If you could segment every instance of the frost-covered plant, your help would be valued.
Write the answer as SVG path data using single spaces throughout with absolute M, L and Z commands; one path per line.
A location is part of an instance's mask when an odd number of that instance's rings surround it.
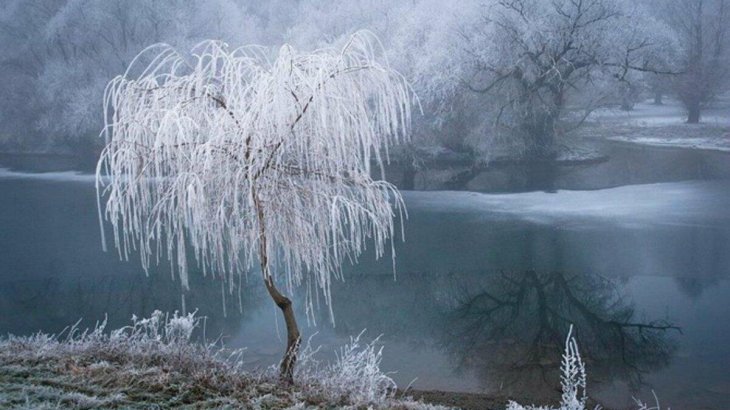
M 321 294 L 329 307 L 331 282 L 340 277 L 343 261 L 356 262 L 368 242 L 373 241 L 376 257 L 383 257 L 386 245 L 395 232 L 394 214 L 403 210 L 403 200 L 393 184 L 374 179 L 371 167 L 375 163 L 382 170 L 390 146 L 408 138 L 412 92 L 403 77 L 389 66 L 377 38 L 366 32 L 358 32 L 342 48 L 303 53 L 286 44 L 272 60 L 262 47 L 230 48 L 227 44 L 213 41 L 202 42 L 187 56 L 166 45 L 150 46 L 132 62 L 126 72 L 109 83 L 104 96 L 106 145 L 97 167 L 97 185 L 101 212 L 111 222 L 116 246 L 123 260 L 138 250 L 145 270 L 167 258 L 176 270 L 184 288 L 188 287 L 189 262 L 193 259 L 202 270 L 223 277 L 232 292 L 239 278 L 258 265 L 268 292 L 284 315 L 287 328 L 287 350 L 281 366 L 282 380 L 291 381 L 300 335 L 290 301 L 274 284 L 281 280 L 289 294 L 299 284 L 307 284 L 307 312 L 311 318 L 315 296 Z
M 566 340 L 565 349 L 562 357 L 561 368 L 561 377 L 562 397 L 561 395 L 562 408 L 569 410 L 577 410 L 585 408 L 586 398 L 586 377 L 585 366 L 580 356 L 576 340 L 572 335 L 573 327 L 571 324 Z
M 561 405 L 554 410 L 585 410 L 587 397 L 586 394 L 586 375 L 585 366 L 580 356 L 576 340 L 573 334 L 573 326 L 571 325 L 566 339 L 564 352 L 562 357 L 561 368 L 561 386 L 562 390 Z M 507 410 L 550 410 L 550 407 L 523 406 L 511 400 L 507 405 Z
M 199 366 L 193 356 L 200 356 L 201 363 L 220 353 L 217 346 L 191 343 L 192 332 L 200 326 L 202 318 L 197 316 L 195 311 L 181 316 L 176 310 L 172 315 L 156 310 L 147 318 L 139 318 L 133 315 L 131 325 L 108 331 L 106 319 L 98 324 L 92 329 L 79 330 L 79 321 L 57 337 L 49 337 L 47 346 L 78 353 L 90 354 L 96 352 L 100 354 L 99 358 L 103 359 L 117 355 L 132 356 L 141 363 L 152 363 L 160 361 L 169 361 L 171 365 L 183 368 Z M 229 350 L 229 358 L 234 358 L 242 355 L 243 350 Z M 175 357 L 189 359 L 174 361 Z M 239 364 L 235 359 L 232 363 Z
M 561 402 L 559 407 L 554 408 L 546 406 L 533 406 L 535 405 L 524 406 L 519 404 L 514 401 L 509 401 L 506 410 L 586 410 L 587 397 L 586 392 L 587 379 L 585 365 L 579 353 L 577 342 L 573 334 L 573 326 L 571 325 L 567 336 L 561 364 L 561 385 L 562 391 Z M 634 399 L 637 406 L 637 410 L 661 410 L 658 399 L 654 394 L 655 406 L 651 407 L 638 399 Z M 595 409 L 600 410 L 601 406 L 596 406 Z
M 379 337 L 368 343 L 360 342 L 364 331 L 355 337 L 350 337 L 350 342 L 341 348 L 333 365 L 328 368 L 329 381 L 327 380 L 326 387 L 334 391 L 347 392 L 360 402 L 381 402 L 394 393 L 397 387 L 393 379 L 383 372 L 380 368 L 382 357 L 383 346 L 379 346 Z
M 654 397 L 654 406 L 649 407 L 651 405 L 647 404 L 636 398 L 634 398 L 634 401 L 637 406 L 637 410 L 661 410 L 661 407 L 658 398 L 654 392 L 652 392 L 652 393 Z
M 137 340 L 141 341 L 146 340 L 153 340 L 160 341 L 167 344 L 181 344 L 189 342 L 191 338 L 193 330 L 199 326 L 202 319 L 196 316 L 196 312 L 192 312 L 185 315 L 180 315 L 176 310 L 171 317 L 156 309 L 149 318 L 139 318 L 135 315 L 132 316 L 132 325 L 128 326 L 112 331 L 110 336 L 112 340 L 117 339 Z
M 392 398 L 397 389 L 397 385 L 391 377 L 381 370 L 382 352 L 383 348 L 378 337 L 369 342 L 363 342 L 363 337 L 365 329 L 359 335 L 350 337 L 350 341 L 340 348 L 336 353 L 335 360 L 329 364 L 324 364 L 316 358 L 321 349 L 312 347 L 312 337 L 308 340 L 301 352 L 300 363 L 296 375 L 298 380 L 302 383 L 322 389 L 322 394 L 334 400 L 340 397 L 349 397 L 359 403 L 368 403 L 373 404 L 384 403 Z
M 201 326 L 200 318 L 195 315 L 164 314 L 156 310 L 149 318 L 133 318 L 131 325 L 109 332 L 105 331 L 106 322 L 98 323 L 92 330 L 80 330 L 77 323 L 58 337 L 41 333 L 28 337 L 0 337 L 0 408 L 118 408 L 143 407 L 311 409 L 317 408 L 442 410 L 446 407 L 429 405 L 406 398 L 396 398 L 394 382 L 380 370 L 381 350 L 377 345 L 377 339 L 370 343 L 361 343 L 362 334 L 354 338 L 341 349 L 332 365 L 321 364 L 315 357 L 319 350 L 307 343 L 302 352 L 300 365 L 297 369 L 298 384 L 291 386 L 276 385 L 277 376 L 271 373 L 251 373 L 243 370 L 241 358 L 243 351 L 226 349 L 219 345 L 192 343 L 189 330 Z

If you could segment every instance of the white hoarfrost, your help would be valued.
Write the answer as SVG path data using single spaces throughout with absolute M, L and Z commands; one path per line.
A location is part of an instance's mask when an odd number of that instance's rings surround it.
M 564 353 L 563 352 L 561 367 L 562 407 L 566 409 L 576 410 L 585 408 L 586 398 L 586 375 L 585 366 L 580 356 L 576 340 L 572 335 L 573 329 L 571 325 L 566 341 Z
M 335 360 L 328 364 L 320 362 L 317 357 L 322 347 L 313 348 L 311 336 L 300 353 L 298 369 L 296 371 L 296 378 L 304 383 L 317 386 L 321 393 L 333 400 L 347 395 L 359 403 L 384 403 L 397 392 L 397 386 L 394 380 L 380 369 L 383 348 L 379 337 L 369 342 L 363 342 L 364 329 L 360 334 L 354 337 L 337 351 Z
M 196 343 L 191 340 L 191 333 L 202 325 L 202 318 L 193 313 L 181 316 L 176 312 L 171 315 L 156 311 L 146 318 L 133 317 L 131 325 L 107 332 L 105 320 L 91 329 L 83 330 L 76 324 L 58 335 L 38 333 L 28 337 L 0 336 L 0 366 L 5 372 L 0 388 L 0 408 L 121 408 L 159 406 L 165 407 L 216 408 L 319 409 L 323 408 L 360 409 L 447 410 L 446 407 L 415 401 L 407 397 L 396 398 L 396 384 L 380 369 L 381 349 L 377 339 L 369 343 L 361 342 L 361 334 L 342 347 L 333 364 L 320 364 L 316 357 L 319 350 L 306 345 L 297 371 L 299 383 L 296 388 L 277 386 L 275 374 L 246 372 L 243 368 L 243 349 L 230 350 L 217 343 Z
M 342 49 L 324 49 L 304 54 L 285 44 L 271 60 L 267 49 L 251 46 L 232 49 L 225 43 L 210 41 L 197 45 L 188 56 L 166 45 L 153 45 L 136 57 L 124 75 L 117 77 L 108 84 L 104 97 L 106 121 L 104 132 L 107 142 L 96 171 L 101 215 L 111 222 L 116 246 L 123 260 L 138 250 L 145 270 L 167 258 L 175 268 L 184 287 L 188 286 L 189 262 L 194 261 L 205 272 L 224 276 L 232 291 L 236 279 L 261 263 L 265 279 L 279 279 L 290 292 L 295 286 L 306 284 L 309 313 L 316 294 L 322 294 L 329 306 L 331 281 L 339 276 L 342 261 L 355 261 L 371 240 L 378 258 L 383 256 L 387 242 L 395 235 L 395 214 L 404 210 L 402 198 L 393 185 L 373 178 L 372 163 L 381 171 L 391 145 L 407 139 L 413 95 L 402 75 L 390 68 L 376 37 L 368 32 L 357 32 Z
M 566 340 L 565 349 L 562 357 L 561 370 L 561 386 L 562 390 L 561 405 L 554 410 L 585 410 L 587 397 L 586 394 L 586 377 L 585 366 L 580 356 L 576 340 L 573 336 L 573 327 L 571 326 Z M 551 410 L 551 407 L 523 406 L 511 400 L 507 405 L 507 410 Z
M 561 387 L 562 391 L 561 402 L 558 407 L 540 406 L 530 405 L 524 406 L 514 401 L 509 401 L 506 410 L 587 410 L 587 395 L 586 391 L 587 381 L 587 377 L 585 365 L 580 355 L 576 339 L 573 335 L 573 327 L 571 324 L 566 340 L 564 352 L 562 356 L 561 369 Z M 638 399 L 634 399 L 636 405 L 638 410 L 661 410 L 658 399 L 654 394 L 655 406 L 651 407 Z M 594 410 L 600 410 L 602 406 L 596 406 Z
M 634 143 L 644 145 L 662 147 L 669 147 L 695 149 L 710 150 L 726 152 L 730 152 L 730 132 L 720 138 L 708 137 L 684 137 L 680 136 L 676 137 L 641 137 L 619 136 L 608 138 L 611 140 Z

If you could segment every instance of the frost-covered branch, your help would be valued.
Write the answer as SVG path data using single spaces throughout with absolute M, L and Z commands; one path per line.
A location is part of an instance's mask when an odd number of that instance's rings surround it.
M 254 190 L 262 203 L 267 245 L 272 254 L 270 274 L 282 278 L 288 289 L 305 281 L 313 283 L 329 302 L 331 277 L 338 277 L 341 263 L 346 259 L 355 260 L 372 237 L 378 257 L 383 255 L 387 240 L 394 235 L 394 217 L 403 204 L 393 185 L 372 179 L 371 162 L 382 166 L 387 159 L 387 147 L 407 138 L 412 93 L 403 78 L 380 59 L 380 45 L 370 33 L 360 32 L 341 50 L 323 49 L 307 55 L 285 45 L 275 60 L 269 61 L 259 48 L 245 47 L 233 49 L 221 42 L 205 42 L 196 46 L 188 57 L 163 44 L 148 48 L 134 61 L 125 74 L 110 82 L 105 93 L 107 146 L 103 152 L 97 173 L 99 193 L 105 200 L 104 215 L 112 224 L 114 241 L 123 259 L 138 249 L 146 270 L 164 258 L 171 260 L 186 287 L 191 255 L 204 271 L 227 276 L 229 281 L 256 266 L 261 238 L 255 217 Z

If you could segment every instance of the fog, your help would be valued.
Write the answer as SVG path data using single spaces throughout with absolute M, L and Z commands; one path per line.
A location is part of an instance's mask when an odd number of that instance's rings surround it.
M 730 409 L 730 207 L 730 0 L 0 0 L 0 319 L 0 408 L 90 408 L 152 406 L 307 408 L 439 409 L 395 396 L 396 386 L 430 402 L 468 409 L 506 408 L 508 401 L 562 404 L 561 408 Z M 509 410 L 547 410 L 511 403 Z
M 442 147 L 480 160 L 552 157 L 561 153 L 561 147 L 596 108 L 613 107 L 629 112 L 638 101 L 676 98 L 684 109 L 680 116 L 691 122 L 703 121 L 703 113 L 728 86 L 728 4 L 724 0 L 619 1 L 597 0 L 563 1 L 530 0 L 510 1 L 467 0 L 456 2 L 418 0 L 400 2 L 361 0 L 332 3 L 320 0 L 270 1 L 215 0 L 204 3 L 180 0 L 5 0 L 0 6 L 0 143 L 4 151 L 69 152 L 92 157 L 102 144 L 97 137 L 102 127 L 101 99 L 106 82 L 123 72 L 136 54 L 151 43 L 166 42 L 185 51 L 203 39 L 218 39 L 235 46 L 258 44 L 267 47 L 273 55 L 285 42 L 304 50 L 343 43 L 354 31 L 363 29 L 373 31 L 384 45 L 390 64 L 407 78 L 423 104 L 423 115 L 414 118 L 416 139 L 409 153 L 425 155 L 426 147 Z

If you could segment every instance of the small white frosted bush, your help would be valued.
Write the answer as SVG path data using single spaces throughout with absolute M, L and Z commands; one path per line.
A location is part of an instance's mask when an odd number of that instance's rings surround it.
M 195 328 L 199 326 L 201 318 L 195 316 L 197 312 L 193 312 L 186 315 L 180 315 L 176 310 L 171 317 L 158 310 L 155 310 L 149 318 L 137 318 L 135 314 L 132 317 L 132 325 L 120 328 L 111 332 L 110 338 L 113 340 L 135 340 L 140 342 L 149 341 L 159 341 L 169 344 L 179 344 L 189 342 Z
M 102 321 L 91 330 L 80 330 L 78 323 L 56 336 L 41 333 L 28 337 L 9 336 L 0 339 L 0 408 L 92 408 L 145 406 L 207 408 L 314 409 L 318 408 L 361 409 L 439 410 L 447 408 L 395 397 L 396 385 L 390 377 L 381 371 L 382 349 L 377 338 L 369 343 L 362 342 L 362 333 L 341 348 L 332 364 L 322 364 L 316 358 L 319 349 L 313 349 L 310 342 L 303 348 L 302 364 L 297 371 L 298 384 L 286 387 L 279 384 L 276 369 L 270 373 L 253 374 L 242 369 L 242 350 L 230 350 L 214 344 L 192 343 L 191 336 L 202 320 L 193 313 L 182 316 L 176 312 L 170 315 L 155 310 L 149 318 L 132 317 L 132 325 L 106 332 L 107 321 Z M 58 380 L 58 386 L 47 387 L 48 380 Z
M 585 410 L 586 400 L 586 377 L 585 366 L 580 356 L 576 340 L 572 335 L 573 329 L 572 324 L 566 339 L 565 349 L 562 357 L 561 370 L 561 383 L 562 393 L 560 406 L 554 410 Z M 511 400 L 507 405 L 507 410 L 551 410 L 551 407 L 523 406 Z
M 637 405 L 637 410 L 661 410 L 661 407 L 659 403 L 658 397 L 654 393 L 654 398 L 655 402 L 654 406 L 650 407 L 649 406 L 651 405 L 646 404 L 640 400 L 635 398 L 634 400 L 636 405 Z M 672 409 L 667 409 L 670 410 Z
M 586 405 L 587 397 L 586 393 L 587 379 L 585 365 L 580 356 L 576 339 L 573 335 L 573 326 L 571 325 L 566 339 L 565 348 L 562 358 L 561 369 L 561 385 L 562 391 L 561 402 L 559 407 L 554 408 L 546 406 L 536 406 L 534 405 L 524 406 L 513 401 L 508 402 L 506 410 L 586 410 Z M 661 410 L 658 401 L 655 395 L 656 406 L 650 407 L 639 400 L 635 399 L 637 410 Z M 599 410 L 601 406 L 596 406 L 595 410 Z
M 378 346 L 380 336 L 369 343 L 360 342 L 364 331 L 355 337 L 351 337 L 349 342 L 341 348 L 334 363 L 325 369 L 322 381 L 325 388 L 333 393 L 350 394 L 357 402 L 372 403 L 382 403 L 397 390 L 396 383 L 386 374 L 381 371 L 380 366 L 382 359 L 383 346 Z
M 304 346 L 300 354 L 300 363 L 295 375 L 299 383 L 320 389 L 322 394 L 334 400 L 341 397 L 348 396 L 358 403 L 375 404 L 381 404 L 387 402 L 394 394 L 397 389 L 396 382 L 380 369 L 383 348 L 380 344 L 380 336 L 368 343 L 362 341 L 364 330 L 355 337 L 350 337 L 350 341 L 338 350 L 334 362 L 327 364 L 320 362 L 317 357 L 322 347 L 312 347 L 312 336 Z

